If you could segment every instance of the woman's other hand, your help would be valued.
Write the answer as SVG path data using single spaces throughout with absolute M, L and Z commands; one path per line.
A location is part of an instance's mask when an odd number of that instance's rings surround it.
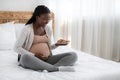
M 66 45 L 71 41 L 67 40 L 61 39 L 60 40 L 59 39 L 55 45 L 58 46 L 62 45 Z

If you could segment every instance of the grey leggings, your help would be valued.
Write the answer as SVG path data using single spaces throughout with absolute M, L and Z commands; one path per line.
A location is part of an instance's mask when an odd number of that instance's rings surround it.
M 64 53 L 50 56 L 46 61 L 44 61 L 32 55 L 26 54 L 21 54 L 21 57 L 19 62 L 20 66 L 25 67 L 23 68 L 28 68 L 34 70 L 46 70 L 50 72 L 57 71 L 58 71 L 58 66 L 69 66 L 73 65 L 76 61 L 77 60 L 77 56 L 75 52 L 66 52 L 68 53 Z

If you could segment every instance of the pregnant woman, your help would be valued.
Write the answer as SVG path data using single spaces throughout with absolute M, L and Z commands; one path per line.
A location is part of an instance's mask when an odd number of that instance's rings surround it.
M 26 27 L 22 30 L 21 34 L 16 42 L 14 49 L 19 55 L 18 54 L 18 59 L 19 65 L 25 68 L 31 69 L 34 70 L 46 70 L 50 72 L 59 71 L 74 71 L 74 68 L 72 66 L 76 61 L 77 60 L 77 56 L 75 52 L 71 52 L 63 53 L 55 55 L 52 55 L 52 54 L 51 50 L 54 49 L 59 46 L 63 45 L 67 45 L 69 42 L 69 41 L 61 39 L 54 43 L 53 38 L 52 29 L 47 25 L 50 20 L 50 11 L 46 6 L 42 5 L 36 7 L 31 18 L 30 18 L 26 24 Z

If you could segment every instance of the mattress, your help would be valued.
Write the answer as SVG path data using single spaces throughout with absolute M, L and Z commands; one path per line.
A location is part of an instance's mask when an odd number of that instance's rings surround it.
M 70 48 L 66 46 L 62 46 L 52 51 L 53 53 L 53 55 L 58 54 L 65 52 L 72 51 L 76 52 L 78 56 L 78 60 L 77 61 L 73 67 L 75 68 L 75 72 L 44 72 L 34 71 L 29 69 L 25 69 L 19 66 L 18 67 L 17 57 L 17 53 L 12 50 L 0 51 L 0 80 L 120 80 L 120 64 L 116 62 L 111 61 L 96 57 L 87 53 L 75 50 Z

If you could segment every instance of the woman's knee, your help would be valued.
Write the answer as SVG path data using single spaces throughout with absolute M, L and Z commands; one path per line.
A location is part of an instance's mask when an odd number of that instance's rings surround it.
M 73 61 L 77 61 L 78 57 L 76 53 L 74 52 L 69 52 L 69 56 L 71 56 L 71 58 Z
M 28 62 L 29 60 L 30 62 L 31 56 L 32 55 L 26 54 L 22 54 L 20 59 L 20 63 L 22 63 L 23 64 Z
M 28 54 L 23 54 L 22 53 L 21 58 L 25 59 L 29 59 L 30 55 Z

